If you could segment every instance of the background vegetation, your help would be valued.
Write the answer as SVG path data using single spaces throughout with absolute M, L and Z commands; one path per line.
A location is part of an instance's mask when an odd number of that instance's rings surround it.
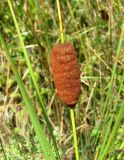
M 123 37 L 124 27 L 123 23 L 124 15 L 124 0 L 115 0 L 111 1 L 107 0 L 72 0 L 60 1 L 64 36 L 64 42 L 72 42 L 75 48 L 79 62 L 81 74 L 81 81 L 82 87 L 79 101 L 75 109 L 75 117 L 78 140 L 79 152 L 81 160 L 124 160 L 124 101 L 124 52 Z M 38 85 L 41 97 L 51 124 L 53 128 L 53 133 L 58 145 L 58 149 L 61 159 L 68 160 L 75 160 L 75 155 L 74 151 L 73 140 L 69 110 L 60 102 L 55 90 L 51 73 L 50 61 L 51 49 L 56 43 L 60 43 L 60 35 L 58 14 L 57 5 L 55 0 L 16 0 L 11 1 L 15 15 L 21 34 L 22 38 L 28 53 L 33 69 L 35 80 Z M 38 140 L 36 136 L 23 99 L 14 75 L 12 71 L 4 49 L 1 44 L 0 49 L 0 140 L 2 145 L 0 147 L 0 159 L 21 160 L 39 160 L 44 158 Z M 7 0 L 0 0 L 0 30 L 16 67 L 23 81 L 24 85 L 37 114 L 44 131 L 46 133 L 51 145 L 54 146 L 48 128 L 44 115 L 39 106 L 37 93 L 33 84 L 32 78 L 29 74 L 30 70 L 26 62 L 24 51 L 19 39 L 19 35 L 15 26 Z

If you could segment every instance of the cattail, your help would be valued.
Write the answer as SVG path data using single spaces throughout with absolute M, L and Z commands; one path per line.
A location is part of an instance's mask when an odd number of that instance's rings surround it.
M 63 101 L 66 105 L 71 106 L 75 106 L 75 105 L 77 102 L 79 97 L 81 84 L 80 83 L 80 73 L 78 65 L 78 63 L 75 51 L 73 45 L 69 43 L 64 43 L 66 44 L 59 44 L 53 47 L 52 52 L 52 61 L 51 61 L 53 77 L 54 79 L 55 86 L 57 90 L 58 95 L 62 102 Z

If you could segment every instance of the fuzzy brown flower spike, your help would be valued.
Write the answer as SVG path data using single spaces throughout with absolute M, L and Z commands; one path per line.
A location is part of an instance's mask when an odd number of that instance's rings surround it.
M 52 70 L 55 86 L 57 90 L 58 95 L 60 98 L 66 105 L 71 106 L 75 106 L 78 100 L 80 92 L 80 86 L 81 88 L 80 81 L 80 73 L 78 65 L 78 63 L 75 51 L 73 45 L 69 43 L 64 43 L 66 44 L 59 44 L 53 47 L 52 52 Z

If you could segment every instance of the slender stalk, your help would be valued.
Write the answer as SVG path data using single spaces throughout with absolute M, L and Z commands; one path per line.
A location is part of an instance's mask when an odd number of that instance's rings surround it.
M 60 31 L 61 43 L 64 43 L 64 35 L 63 31 L 62 18 L 61 13 L 59 0 L 56 0 L 58 12 L 59 21 Z
M 74 144 L 75 150 L 76 160 L 79 160 L 78 143 L 77 142 L 76 128 L 75 124 L 74 109 L 70 109 L 70 114 L 72 126 L 74 140 Z M 59 21 L 60 31 L 61 43 L 64 43 L 64 36 L 63 31 L 62 18 L 61 13 L 59 0 L 56 0 L 58 12 Z
M 73 134 L 74 140 L 74 144 L 76 157 L 76 160 L 79 160 L 79 156 L 78 147 L 77 136 L 76 131 L 75 120 L 74 113 L 74 109 L 70 109 L 70 114 L 72 125 Z

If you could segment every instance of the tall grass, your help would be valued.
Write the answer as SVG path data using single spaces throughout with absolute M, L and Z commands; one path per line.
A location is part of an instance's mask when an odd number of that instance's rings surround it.
M 1 8 L 0 13 L 1 20 L 0 24 L 1 34 L 0 38 L 2 46 L 1 48 L 1 53 L 5 52 L 8 58 L 22 94 L 24 102 L 32 123 L 43 152 L 44 156 L 51 160 L 49 155 L 53 157 L 53 159 L 71 159 L 75 158 L 77 154 L 74 153 L 73 136 L 70 119 L 69 111 L 65 109 L 62 112 L 62 104 L 57 98 L 53 84 L 53 80 L 51 76 L 50 61 L 51 48 L 55 43 L 68 41 L 73 43 L 76 50 L 80 66 L 82 87 L 79 102 L 75 110 L 76 131 L 78 135 L 78 149 L 80 160 L 103 160 L 124 159 L 122 145 L 123 147 L 123 137 L 120 133 L 123 128 L 124 102 L 123 100 L 124 84 L 123 59 L 124 54 L 123 37 L 124 28 L 123 21 L 123 1 L 98 1 L 94 0 L 82 1 L 57 1 L 51 1 L 47 0 L 43 1 L 37 0 L 38 1 L 32 0 L 23 2 L 19 1 L 13 1 L 7 0 L 6 2 L 0 1 Z M 32 102 L 25 89 L 26 82 L 22 82 L 22 80 L 18 73 L 20 66 L 15 67 L 15 62 L 19 62 L 21 64 L 20 56 L 24 61 L 24 66 L 20 67 L 24 71 L 27 66 L 29 69 L 30 76 L 29 74 L 26 80 L 32 86 L 33 98 Z M 0 67 L 2 66 L 5 71 L 4 73 L 0 71 L 0 96 L 3 96 L 6 87 L 6 66 L 3 65 L 5 61 L 2 53 L 0 56 Z M 12 98 L 12 105 L 14 104 L 18 105 L 18 100 L 12 97 L 13 88 L 10 86 L 8 98 Z M 42 111 L 38 117 L 34 105 L 36 103 L 36 108 L 40 107 Z M 0 107 L 7 105 L 7 104 L 0 101 Z M 4 144 L 4 151 L 7 156 L 6 144 Z M 31 44 L 33 47 L 26 50 L 27 46 Z M 9 84 L 11 81 L 12 74 L 10 71 Z M 46 133 L 44 133 L 43 126 L 45 129 Z M 56 3 L 60 2 L 57 7 Z M 42 120 L 43 125 L 40 124 Z

